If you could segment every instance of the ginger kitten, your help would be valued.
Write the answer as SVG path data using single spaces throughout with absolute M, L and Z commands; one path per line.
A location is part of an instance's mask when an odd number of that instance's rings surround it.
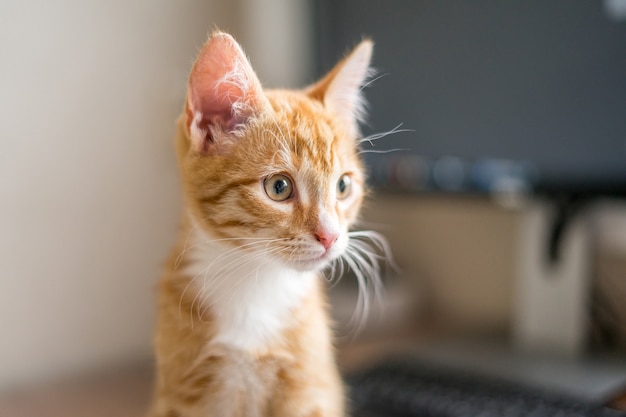
M 362 240 L 368 232 L 348 232 L 358 213 L 364 193 L 364 173 L 358 150 L 359 138 L 358 122 L 363 115 L 364 105 L 360 90 L 368 75 L 372 43 L 364 40 L 323 79 L 301 91 L 264 90 L 242 50 L 230 35 L 215 31 L 203 47 L 190 73 L 185 111 L 179 119 L 176 144 L 185 202 L 182 230 L 161 282 L 156 340 L 157 381 L 150 417 L 241 417 L 245 416 L 302 417 L 339 417 L 344 415 L 344 392 L 334 358 L 321 270 L 342 261 L 354 269 L 359 279 L 376 268 L 376 260 L 368 258 L 369 252 L 382 243 L 374 233 L 372 246 Z

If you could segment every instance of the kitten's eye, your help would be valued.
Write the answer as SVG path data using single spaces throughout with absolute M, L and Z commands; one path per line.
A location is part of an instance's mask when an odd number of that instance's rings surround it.
M 350 195 L 352 188 L 352 182 L 351 177 L 347 174 L 343 174 L 340 178 L 337 184 L 337 199 L 344 199 Z
M 291 197 L 293 192 L 293 188 L 291 180 L 285 175 L 278 174 L 272 176 L 265 179 L 264 184 L 265 191 L 269 198 L 275 201 L 284 201 Z

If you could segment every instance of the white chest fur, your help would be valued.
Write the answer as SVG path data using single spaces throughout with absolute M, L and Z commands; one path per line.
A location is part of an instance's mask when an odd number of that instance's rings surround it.
M 311 289 L 316 276 L 314 272 L 301 272 L 286 268 L 269 259 L 267 255 L 232 248 L 210 238 L 196 229 L 189 240 L 185 254 L 187 266 L 185 272 L 193 279 L 188 291 L 194 291 L 197 302 L 210 312 L 216 321 L 217 327 L 217 335 L 213 342 L 248 351 L 261 349 L 271 342 L 289 322 L 293 308 L 297 306 Z

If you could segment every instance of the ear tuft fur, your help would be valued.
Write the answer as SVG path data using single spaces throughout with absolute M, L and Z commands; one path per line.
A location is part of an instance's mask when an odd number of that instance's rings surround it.
M 228 34 L 217 31 L 212 34 L 201 50 L 195 62 L 189 78 L 186 107 L 187 126 L 190 137 L 197 151 L 206 153 L 216 140 L 216 136 L 226 134 L 239 128 L 262 109 L 266 102 L 261 85 L 245 54 L 237 42 Z

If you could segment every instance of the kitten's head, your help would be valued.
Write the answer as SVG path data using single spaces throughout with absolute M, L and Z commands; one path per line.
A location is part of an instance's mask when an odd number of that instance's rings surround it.
M 363 102 L 360 91 L 367 77 L 372 48 L 371 41 L 363 41 L 327 75 L 317 83 L 301 91 L 264 90 L 240 47 L 230 35 L 218 32 L 213 34 L 201 50 L 190 75 L 185 110 L 179 122 L 180 132 L 177 145 L 187 207 L 194 223 L 216 241 L 258 253 L 297 270 L 316 270 L 324 267 L 344 253 L 348 244 L 348 229 L 356 219 L 364 194 L 364 172 L 358 153 L 358 122 L 363 114 Z

